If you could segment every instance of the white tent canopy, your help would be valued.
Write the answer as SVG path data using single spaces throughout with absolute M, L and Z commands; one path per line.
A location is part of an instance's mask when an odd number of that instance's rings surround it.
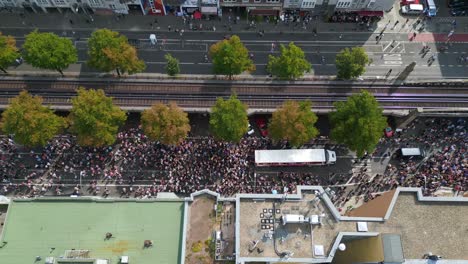
M 0 195 L 0 204 L 6 204 L 10 203 L 11 200 L 9 200 L 11 199 L 5 196 Z

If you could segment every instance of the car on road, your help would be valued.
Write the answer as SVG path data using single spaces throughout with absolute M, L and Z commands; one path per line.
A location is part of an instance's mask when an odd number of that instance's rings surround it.
M 419 4 L 411 4 L 402 6 L 401 7 L 400 11 L 402 15 L 419 15 L 423 13 L 424 9 L 423 5 Z
M 419 0 L 401 0 L 400 2 L 400 6 L 404 6 L 412 4 L 420 4 Z
M 259 129 L 260 133 L 263 137 L 267 137 L 268 136 L 267 121 L 265 118 L 257 118 L 255 121 L 256 124 Z

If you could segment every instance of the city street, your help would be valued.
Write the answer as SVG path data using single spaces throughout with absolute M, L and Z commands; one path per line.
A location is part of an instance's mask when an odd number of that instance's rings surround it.
M 267 23 L 259 24 L 256 29 L 248 29 L 245 24 L 232 25 L 232 32 L 227 29 L 225 21 L 198 21 L 205 24 L 203 31 L 189 31 L 179 18 L 171 17 L 158 18 L 158 23 L 150 23 L 151 27 L 145 26 L 145 22 L 135 23 L 154 18 L 140 17 L 131 15 L 122 20 L 114 20 L 115 16 L 108 16 L 108 20 L 102 20 L 103 16 L 96 16 L 93 24 L 85 23 L 81 17 L 70 14 L 60 15 L 62 21 L 54 24 L 54 20 L 40 20 L 34 17 L 44 18 L 44 14 L 29 14 L 22 22 L 14 24 L 9 17 L 0 29 L 5 34 L 16 36 L 18 47 L 24 43 L 24 36 L 30 32 L 32 27 L 37 27 L 42 31 L 49 31 L 72 39 L 79 52 L 79 64 L 72 65 L 64 72 L 74 72 L 84 75 L 96 72 L 85 64 L 87 57 L 87 39 L 96 27 L 107 27 L 118 31 L 132 40 L 137 40 L 138 55 L 147 63 L 146 74 L 164 73 L 165 60 L 163 55 L 170 53 L 180 60 L 181 74 L 212 74 L 212 66 L 210 61 L 206 62 L 204 58 L 212 44 L 232 34 L 238 35 L 252 54 L 257 69 L 252 75 L 266 75 L 266 65 L 270 54 L 279 55 L 279 44 L 286 44 L 292 41 L 303 49 L 314 70 L 308 76 L 332 76 L 336 74 L 336 69 L 334 64 L 336 53 L 347 47 L 363 46 L 372 60 L 363 78 L 372 78 L 394 80 L 413 62 L 417 64 L 406 80 L 421 80 L 447 78 L 452 79 L 466 78 L 468 63 L 460 61 L 460 57 L 468 56 L 466 45 L 468 41 L 468 34 L 458 32 L 449 38 L 447 34 L 450 30 L 452 18 L 436 18 L 425 23 L 425 29 L 413 38 L 413 32 L 418 32 L 420 26 L 413 17 L 408 23 L 402 23 L 392 28 L 391 18 L 398 18 L 396 12 L 391 12 L 383 19 L 374 25 L 372 32 L 351 23 L 326 23 L 314 20 L 307 28 L 296 27 L 290 25 Z M 17 67 L 12 67 L 8 71 L 24 73 L 42 71 L 34 68 L 27 64 L 23 64 Z M 152 32 L 156 34 L 158 41 L 157 45 L 150 45 L 149 36 Z M 431 48 L 425 55 L 420 52 L 425 45 Z M 175 32 L 177 27 L 186 28 L 183 33 Z M 77 21 L 70 25 L 66 20 L 70 17 Z M 265 30 L 265 34 L 261 37 L 257 30 Z M 440 47 L 448 47 L 447 51 L 439 52 Z M 435 61 L 429 63 L 428 59 L 434 55 Z M 165 25 L 173 25 L 170 32 Z M 312 33 L 312 28 L 318 30 L 317 34 Z M 214 25 L 219 28 L 215 31 L 211 30 Z M 460 26 L 466 21 L 461 19 Z M 58 14 L 47 14 L 53 17 Z M 379 34 L 381 39 L 377 41 Z

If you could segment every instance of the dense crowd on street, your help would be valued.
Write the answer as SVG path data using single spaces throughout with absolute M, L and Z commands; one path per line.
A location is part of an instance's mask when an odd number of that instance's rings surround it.
M 456 191 L 466 191 L 468 188 L 468 159 L 467 155 L 468 143 L 467 124 L 465 119 L 452 120 L 448 119 L 428 119 L 424 121 L 418 120 L 412 126 L 416 126 L 418 122 L 424 128 L 420 134 L 416 136 L 396 142 L 399 146 L 405 146 L 416 142 L 423 145 L 430 146 L 429 152 L 431 152 L 427 159 L 420 164 L 416 161 L 402 162 L 394 169 L 390 167 L 387 174 L 396 176 L 397 185 L 406 186 L 412 186 L 425 187 L 426 194 L 432 194 L 441 187 L 448 187 L 452 188 Z
M 173 192 L 184 195 L 206 188 L 228 196 L 237 193 L 247 193 L 296 192 L 296 185 L 314 185 L 331 186 L 334 194 L 332 198 L 337 206 L 342 206 L 351 199 L 373 199 L 378 193 L 401 186 L 424 187 L 426 194 L 431 195 L 441 187 L 452 188 L 456 191 L 466 191 L 468 184 L 468 174 L 466 153 L 468 142 L 465 119 L 454 120 L 448 119 L 416 119 L 409 127 L 391 138 L 383 138 L 376 155 L 383 149 L 387 158 L 399 148 L 413 146 L 426 147 L 429 154 L 428 158 L 423 160 L 402 159 L 394 157 L 383 175 L 370 175 L 364 167 L 352 173 L 321 175 L 310 172 L 278 172 L 274 174 L 255 172 L 254 159 L 254 150 L 275 147 L 269 139 L 255 137 L 245 137 L 237 144 L 219 141 L 211 137 L 191 137 L 178 146 L 169 146 L 149 140 L 139 128 L 126 129 L 118 133 L 116 143 L 112 146 L 100 148 L 79 147 L 72 136 L 63 136 L 55 138 L 44 148 L 27 150 L 15 144 L 12 139 L 5 137 L 0 141 L 0 179 L 3 183 L 0 194 L 24 195 L 33 196 L 46 194 L 65 195 L 111 195 L 111 186 L 115 186 L 121 196 L 143 198 L 154 197 L 160 192 Z
M 362 167 L 349 181 L 350 185 L 334 188 L 336 194 L 332 199 L 337 207 L 341 208 L 349 201 L 355 199 L 354 204 L 362 199 L 366 202 L 373 199 L 381 193 L 399 187 L 422 187 L 425 195 L 432 195 L 442 187 L 458 192 L 468 191 L 468 160 L 467 156 L 468 140 L 466 119 L 430 119 L 416 119 L 403 131 L 390 138 L 382 138 L 382 145 L 387 145 L 391 151 L 389 153 L 394 153 L 393 158 L 396 164 L 389 163 L 384 174 L 378 174 L 373 177 L 367 173 L 366 168 Z M 398 156 L 396 150 L 405 147 L 419 147 L 426 151 L 426 157 L 414 158 L 405 158 Z M 380 153 L 378 148 L 374 154 L 388 158 L 388 152 Z

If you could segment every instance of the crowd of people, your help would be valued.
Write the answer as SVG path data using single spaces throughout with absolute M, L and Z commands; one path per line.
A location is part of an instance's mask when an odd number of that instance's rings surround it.
M 466 119 L 451 119 L 430 118 L 426 119 L 415 119 L 406 129 L 387 139 L 382 138 L 381 147 L 376 150 L 375 155 L 388 159 L 393 152 L 392 158 L 383 174 L 370 175 L 364 166 L 354 174 L 347 185 L 333 188 L 336 195 L 331 199 L 338 208 L 343 208 L 350 201 L 357 204 L 361 198 L 365 202 L 373 199 L 381 193 L 399 187 L 421 187 L 425 195 L 433 195 L 443 187 L 456 194 L 468 191 L 468 160 L 467 156 L 468 140 Z M 399 157 L 397 150 L 406 147 L 417 147 L 423 149 L 426 153 L 425 157 Z M 387 145 L 387 149 L 381 148 Z
M 352 172 L 321 174 L 313 173 L 313 169 L 296 172 L 278 171 L 274 173 L 266 173 L 255 169 L 254 162 L 254 150 L 276 148 L 269 139 L 251 136 L 245 137 L 237 144 L 219 141 L 211 137 L 191 137 L 178 146 L 168 146 L 148 139 L 139 128 L 126 129 L 118 133 L 116 143 L 110 147 L 96 148 L 79 147 L 72 136 L 62 136 L 50 141 L 46 147 L 32 150 L 27 150 L 15 144 L 11 138 L 5 137 L 0 140 L 0 179 L 2 183 L 0 194 L 25 195 L 34 196 L 46 194 L 63 195 L 112 195 L 110 184 L 116 186 L 117 196 L 132 197 L 154 197 L 160 192 L 172 192 L 183 195 L 206 188 L 228 196 L 238 193 L 295 193 L 297 185 L 314 185 L 331 186 L 333 193 L 332 199 L 337 206 L 342 206 L 352 199 L 373 199 L 378 193 L 401 186 L 423 187 L 426 194 L 431 195 L 442 187 L 452 188 L 456 191 L 466 191 L 468 184 L 466 119 L 416 119 L 409 127 L 391 138 L 383 139 L 375 154 L 387 156 L 387 158 L 399 148 L 417 145 L 422 148 L 427 148 L 428 158 L 423 160 L 404 160 L 393 156 L 384 174 L 371 175 L 364 166 L 358 171 Z
M 411 186 L 424 187 L 426 194 L 430 195 L 442 187 L 446 187 L 451 188 L 456 191 L 464 191 L 468 190 L 468 159 L 467 155 L 468 143 L 467 125 L 465 119 L 449 120 L 451 119 L 429 119 L 425 120 L 416 120 L 413 126 L 421 125 L 424 129 L 417 135 L 397 143 L 401 146 L 405 146 L 415 142 L 428 147 L 428 157 L 421 162 L 413 161 L 403 162 L 395 169 L 390 169 L 388 175 L 392 175 L 396 177 L 399 186 Z
M 270 140 L 254 137 L 243 138 L 239 144 L 217 141 L 210 137 L 195 138 L 184 141 L 180 146 L 169 146 L 149 140 L 138 128 L 118 133 L 118 142 L 120 146 L 114 157 L 114 162 L 121 170 L 121 174 L 126 176 L 130 183 L 134 184 L 140 182 L 148 183 L 148 179 L 157 186 L 156 191 L 168 191 L 185 194 L 193 192 L 200 189 L 209 188 L 217 192 L 229 195 L 239 192 L 247 192 L 247 186 L 252 185 L 253 179 L 253 154 L 255 149 L 265 149 L 271 146 Z

